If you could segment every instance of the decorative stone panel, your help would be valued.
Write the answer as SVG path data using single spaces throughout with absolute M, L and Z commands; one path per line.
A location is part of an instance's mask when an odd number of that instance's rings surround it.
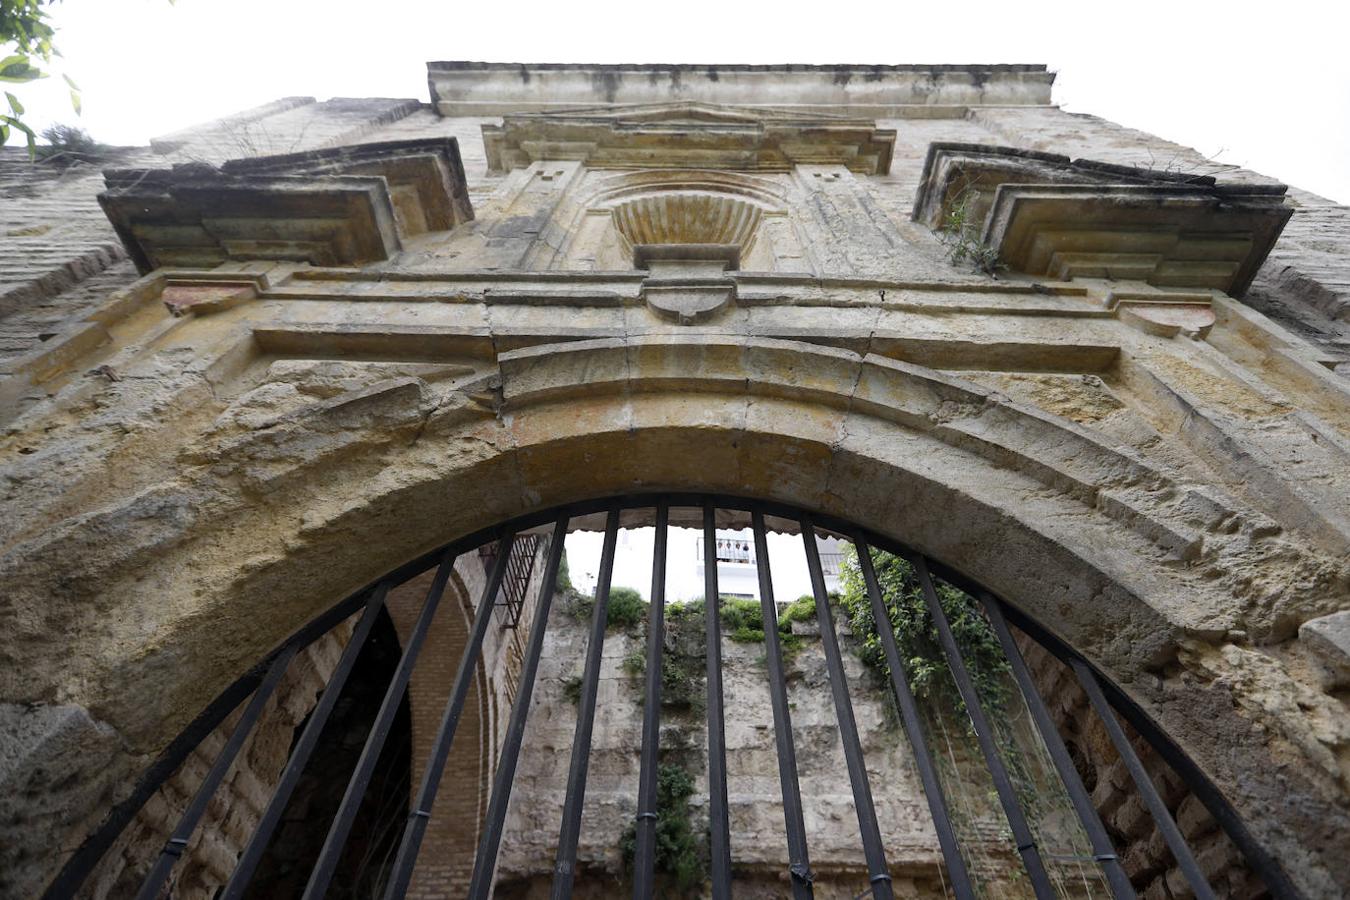
M 861 174 L 886 174 L 889 170 L 896 131 L 878 128 L 873 120 L 766 107 L 749 108 L 707 103 L 683 102 L 515 114 L 506 116 L 501 125 L 482 126 L 490 169 L 497 171 L 519 168 L 540 160 L 578 160 L 593 168 L 698 168 L 732 170 L 786 171 L 796 164 L 844 165 Z

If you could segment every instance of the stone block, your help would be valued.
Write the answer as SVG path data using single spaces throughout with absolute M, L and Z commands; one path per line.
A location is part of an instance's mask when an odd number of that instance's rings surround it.
M 1299 639 L 1323 666 L 1328 680 L 1332 686 L 1343 686 L 1350 682 L 1350 610 L 1344 610 L 1304 622 L 1299 629 Z

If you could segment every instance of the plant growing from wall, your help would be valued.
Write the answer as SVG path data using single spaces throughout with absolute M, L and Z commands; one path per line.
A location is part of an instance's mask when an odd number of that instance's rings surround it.
M 974 271 L 993 276 L 1002 268 L 997 248 L 988 246 L 981 238 L 981 223 L 975 219 L 975 204 L 979 194 L 970 185 L 960 191 L 944 217 L 937 231 L 940 242 L 947 248 L 946 256 L 953 266 L 969 265 Z
M 902 557 L 882 551 L 873 551 L 873 564 L 881 591 L 891 617 L 891 624 L 906 670 L 904 674 L 917 697 L 965 713 L 965 706 L 948 671 L 946 659 L 914 566 Z M 974 598 L 949 585 L 938 582 L 934 584 L 942 608 L 983 702 L 1003 708 L 1010 697 L 1008 677 L 1010 670 L 997 639 Z M 859 644 L 859 656 L 865 664 L 888 678 L 889 669 L 855 553 L 851 546 L 846 547 L 842 564 L 840 601 Z
M 765 639 L 765 627 L 760 600 L 723 596 L 720 600 L 719 612 L 727 639 L 740 643 L 762 643 Z M 777 624 L 780 646 L 787 661 L 805 644 L 802 637 L 793 633 L 791 625 L 795 621 L 807 621 L 815 617 L 814 597 L 804 595 L 790 605 L 780 617 Z
M 815 623 L 817 611 L 814 595 L 807 594 L 801 596 L 786 607 L 779 617 L 779 626 L 780 632 L 791 633 L 791 626 L 794 622 Z
M 655 849 L 655 870 L 671 877 L 675 888 L 681 894 L 687 894 L 703 883 L 706 877 L 706 864 L 702 843 L 695 835 L 688 801 L 695 791 L 693 777 L 684 767 L 662 763 L 658 768 Z M 636 828 L 631 823 L 623 834 L 620 845 L 626 866 L 631 870 L 636 850 Z
M 611 588 L 606 609 L 606 627 L 629 629 L 647 621 L 649 605 L 635 588 L 618 586 Z M 595 598 L 572 591 L 568 603 L 568 611 L 575 618 L 581 621 L 589 621 L 594 609 Z
M 567 552 L 564 550 L 560 557 L 560 562 L 555 583 L 555 589 L 560 595 L 569 596 L 576 592 L 570 577 L 570 572 Z
M 667 604 L 665 615 L 665 643 L 662 654 L 662 680 L 661 705 L 663 710 L 679 713 L 685 712 L 701 714 L 706 708 L 705 685 L 705 659 L 704 604 L 701 600 Z M 620 666 L 633 681 L 639 704 L 643 701 L 642 681 L 648 664 L 644 628 L 638 645 L 624 660 Z
M 79 163 L 95 163 L 105 160 L 113 149 L 95 140 L 83 128 L 60 124 L 55 124 L 41 131 L 46 144 L 36 147 L 36 157 L 44 162 L 55 166 L 66 167 Z

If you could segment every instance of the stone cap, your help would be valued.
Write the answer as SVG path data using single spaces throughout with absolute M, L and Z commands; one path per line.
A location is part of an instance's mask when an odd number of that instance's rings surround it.
M 1048 106 L 1054 74 L 1039 64 L 955 65 L 905 65 L 571 64 L 434 61 L 426 63 L 432 103 L 441 116 L 492 116 L 552 109 L 688 101 L 748 106 L 790 107 L 798 110 L 823 113 L 844 111 L 859 116 L 892 118 L 961 116 L 971 106 Z

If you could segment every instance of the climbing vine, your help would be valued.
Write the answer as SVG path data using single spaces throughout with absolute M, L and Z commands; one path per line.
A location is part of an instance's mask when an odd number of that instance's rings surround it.
M 1046 800 L 1032 775 L 1027 753 L 1015 738 L 1011 724 L 1015 703 L 1011 667 L 993 630 L 976 599 L 951 585 L 935 581 L 934 587 L 982 707 L 993 726 L 999 752 L 1013 780 L 1019 803 L 1034 829 L 1045 814 Z M 945 734 L 947 723 L 956 720 L 964 726 L 968 737 L 973 734 L 971 720 L 954 681 L 915 568 L 909 561 L 895 554 L 873 550 L 871 558 L 910 687 L 923 706 L 930 726 Z M 846 547 L 841 572 L 842 592 L 839 599 L 858 642 L 858 653 L 864 664 L 888 679 L 890 672 L 854 547 Z M 963 776 L 939 753 L 938 761 L 952 779 Z
M 706 637 L 704 627 L 705 603 L 701 600 L 668 604 L 665 608 L 665 640 L 661 656 L 661 705 L 665 726 L 662 737 L 662 761 L 658 768 L 655 871 L 668 877 L 673 894 L 684 895 L 691 893 L 707 879 L 707 854 L 704 840 L 695 830 L 688 798 L 694 793 L 694 777 L 685 764 L 685 751 L 696 747 L 706 705 L 705 667 Z M 643 679 L 647 666 L 645 626 L 649 619 L 650 604 L 644 603 L 643 618 L 629 629 L 638 642 L 636 647 L 623 661 L 622 668 L 629 677 L 638 702 L 643 702 Z M 636 828 L 630 823 L 621 838 L 620 847 L 626 868 L 631 870 L 636 848 Z
M 902 557 L 882 551 L 873 551 L 873 563 L 879 586 L 887 605 L 908 682 L 916 697 L 963 712 L 965 705 L 948 673 L 946 658 L 913 564 Z M 981 699 L 992 707 L 1003 708 L 1010 698 L 1008 677 L 1010 670 L 997 639 L 974 598 L 956 588 L 935 582 L 938 598 Z M 859 655 L 864 663 L 888 678 L 889 669 L 854 549 L 847 546 L 842 564 L 840 601 L 859 644 Z

